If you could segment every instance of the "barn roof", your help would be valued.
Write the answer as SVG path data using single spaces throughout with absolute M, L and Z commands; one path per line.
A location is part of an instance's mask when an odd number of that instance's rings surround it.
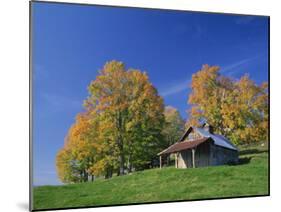
M 224 147 L 230 149 L 234 150 L 238 150 L 237 147 L 232 144 L 228 139 L 221 135 L 215 134 L 213 134 L 201 128 L 198 128 L 194 127 L 192 128 L 204 137 L 208 137 L 213 139 L 215 144 L 215 145 Z
M 193 148 L 206 141 L 210 139 L 213 140 L 215 145 L 223 147 L 229 149 L 233 150 L 238 151 L 237 147 L 231 143 L 228 139 L 221 135 L 211 133 L 203 128 L 193 127 L 192 126 L 187 129 L 183 135 L 179 140 L 179 141 L 157 154 L 160 155 L 174 153 L 180 151 L 188 149 Z M 195 140 L 189 140 L 185 141 L 188 135 L 192 130 L 192 129 L 200 134 L 203 138 L 202 138 Z
M 167 154 L 178 152 L 184 150 L 190 149 L 195 147 L 209 140 L 213 140 L 208 137 L 204 137 L 199 139 L 180 142 L 178 142 L 172 145 L 166 149 L 159 153 L 158 154 L 158 155 L 162 155 Z

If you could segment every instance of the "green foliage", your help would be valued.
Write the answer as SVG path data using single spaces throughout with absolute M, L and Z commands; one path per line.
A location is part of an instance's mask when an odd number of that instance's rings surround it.
M 182 135 L 184 131 L 184 121 L 180 115 L 179 111 L 175 108 L 171 106 L 166 106 L 164 111 L 165 121 L 164 127 L 162 133 L 164 137 L 165 141 L 165 147 L 163 148 L 166 148 L 171 145 L 178 141 L 179 139 Z

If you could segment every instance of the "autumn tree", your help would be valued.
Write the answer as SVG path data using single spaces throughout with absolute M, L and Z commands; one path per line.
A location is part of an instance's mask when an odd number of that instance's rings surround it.
M 230 138 L 236 143 L 246 143 L 262 141 L 268 141 L 268 87 L 267 83 L 263 83 L 262 85 L 258 86 L 250 79 L 248 75 L 246 75 L 236 82 L 235 83 L 235 88 L 232 92 L 230 98 L 222 106 L 222 114 L 225 124 L 228 128 L 228 134 Z
M 166 106 L 164 112 L 165 121 L 164 126 L 162 131 L 163 139 L 162 146 L 161 144 L 162 150 L 165 149 L 171 145 L 175 143 L 179 140 L 182 135 L 184 131 L 184 121 L 181 116 L 178 110 L 175 108 L 171 106 Z M 170 157 L 170 155 L 165 158 L 167 160 L 167 164 L 169 165 Z
M 62 148 L 58 153 L 56 157 L 56 165 L 58 176 L 61 181 L 65 183 L 75 182 L 79 182 L 81 181 L 80 177 L 79 172 L 72 164 L 72 161 L 74 161 L 74 159 L 72 156 L 70 149 L 64 148 Z
M 95 80 L 90 83 L 89 90 L 89 96 L 85 103 L 85 108 L 89 113 L 93 112 L 99 116 L 100 124 L 100 141 L 108 142 L 103 146 L 109 149 L 105 156 L 111 156 L 113 161 L 118 160 L 118 174 L 123 175 L 126 167 L 130 171 L 132 167 L 140 168 L 146 165 L 149 161 L 152 155 L 155 155 L 158 150 L 164 118 L 163 114 L 164 108 L 162 98 L 158 95 L 157 91 L 150 81 L 146 73 L 139 70 L 132 69 L 126 70 L 125 65 L 121 62 L 115 61 L 107 62 Z
M 88 177 L 92 176 L 93 179 L 93 173 L 90 171 L 96 159 L 97 155 L 96 156 L 97 149 L 96 134 L 95 125 L 92 118 L 91 120 L 89 114 L 85 113 L 79 113 L 76 118 L 76 122 L 71 126 L 65 139 L 65 143 L 63 148 L 58 152 L 56 162 L 57 171 L 60 178 L 62 182 L 83 182 L 88 181 Z
M 214 127 L 217 132 L 227 136 L 236 144 L 263 141 L 267 141 L 268 129 L 268 86 L 266 82 L 261 85 L 255 84 L 249 77 L 248 75 L 243 76 L 240 80 L 236 80 L 223 76 L 219 72 L 219 67 L 205 65 L 196 73 L 192 77 L 191 87 L 192 91 L 189 97 L 188 103 L 192 105 L 189 111 L 189 119 L 186 125 L 198 125 L 200 119 L 206 120 Z
M 164 127 L 162 133 L 164 137 L 165 141 L 165 148 L 173 144 L 179 140 L 180 136 L 182 136 L 182 135 L 184 131 L 184 121 L 181 116 L 178 110 L 175 108 L 171 106 L 166 106 L 164 111 L 165 121 Z
M 84 102 L 85 111 L 77 115 L 75 122 L 70 128 L 66 137 L 64 147 L 58 152 L 56 160 L 57 171 L 60 179 L 64 182 L 84 182 L 89 180 L 89 177 L 102 176 L 109 179 L 115 171 L 119 175 L 124 175 L 125 169 L 129 172 L 133 169 L 142 169 L 149 166 L 152 158 L 161 150 L 162 136 L 161 134 L 164 121 L 164 113 L 163 99 L 159 96 L 157 91 L 151 83 L 146 73 L 139 70 L 133 69 L 126 70 L 125 66 L 122 62 L 112 61 L 105 64 L 96 79 L 91 82 L 88 88 L 89 92 L 89 96 Z

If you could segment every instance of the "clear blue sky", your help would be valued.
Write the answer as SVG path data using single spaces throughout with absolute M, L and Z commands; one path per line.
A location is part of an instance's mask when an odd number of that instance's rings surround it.
M 55 157 L 57 152 L 63 145 L 65 136 L 69 128 L 74 121 L 75 115 L 82 110 L 82 102 L 88 96 L 87 87 L 91 80 L 95 79 L 98 72 L 106 62 L 113 59 L 123 61 L 128 67 L 137 68 L 147 72 L 152 82 L 164 98 L 166 105 L 171 105 L 179 109 L 182 116 L 186 118 L 187 101 L 189 89 L 188 84 L 193 73 L 200 69 L 202 64 L 219 65 L 223 74 L 237 78 L 246 73 L 258 83 L 268 80 L 268 21 L 267 17 L 241 16 L 173 11 L 128 8 L 119 8 L 48 3 L 38 3 L 33 3 L 32 17 L 33 21 L 32 41 L 33 71 L 33 103 L 34 185 L 53 184 L 59 183 L 56 173 L 55 164 Z

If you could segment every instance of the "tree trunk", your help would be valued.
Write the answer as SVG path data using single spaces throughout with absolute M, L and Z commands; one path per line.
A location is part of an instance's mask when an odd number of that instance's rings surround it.
M 85 169 L 83 172 L 83 182 L 87 182 L 88 180 L 88 174 Z
M 106 170 L 105 179 L 111 178 L 113 173 L 113 171 L 112 167 L 108 167 Z
M 109 172 L 109 178 L 112 178 L 113 173 L 113 169 L 114 168 L 110 167 Z
M 123 149 L 121 153 L 120 151 L 119 161 L 120 165 L 120 170 L 119 168 L 120 175 L 124 175 L 124 156 Z
M 109 170 L 107 168 L 106 171 L 104 178 L 105 176 L 105 179 L 108 179 L 109 177 Z
M 131 154 L 129 154 L 128 157 L 128 165 L 127 163 L 128 169 L 128 173 L 131 173 L 132 171 L 131 157 Z
M 124 175 L 124 167 L 125 159 L 124 154 L 123 139 L 124 127 L 122 113 L 123 112 L 119 111 L 117 112 L 116 127 L 118 131 L 117 142 L 117 146 L 119 150 L 119 173 L 120 175 Z
M 124 152 L 123 144 L 123 140 L 122 136 L 119 135 L 118 141 L 117 142 L 119 150 L 119 175 L 124 175 L 124 165 L 125 161 Z
M 83 182 L 83 171 L 80 171 L 80 182 Z

